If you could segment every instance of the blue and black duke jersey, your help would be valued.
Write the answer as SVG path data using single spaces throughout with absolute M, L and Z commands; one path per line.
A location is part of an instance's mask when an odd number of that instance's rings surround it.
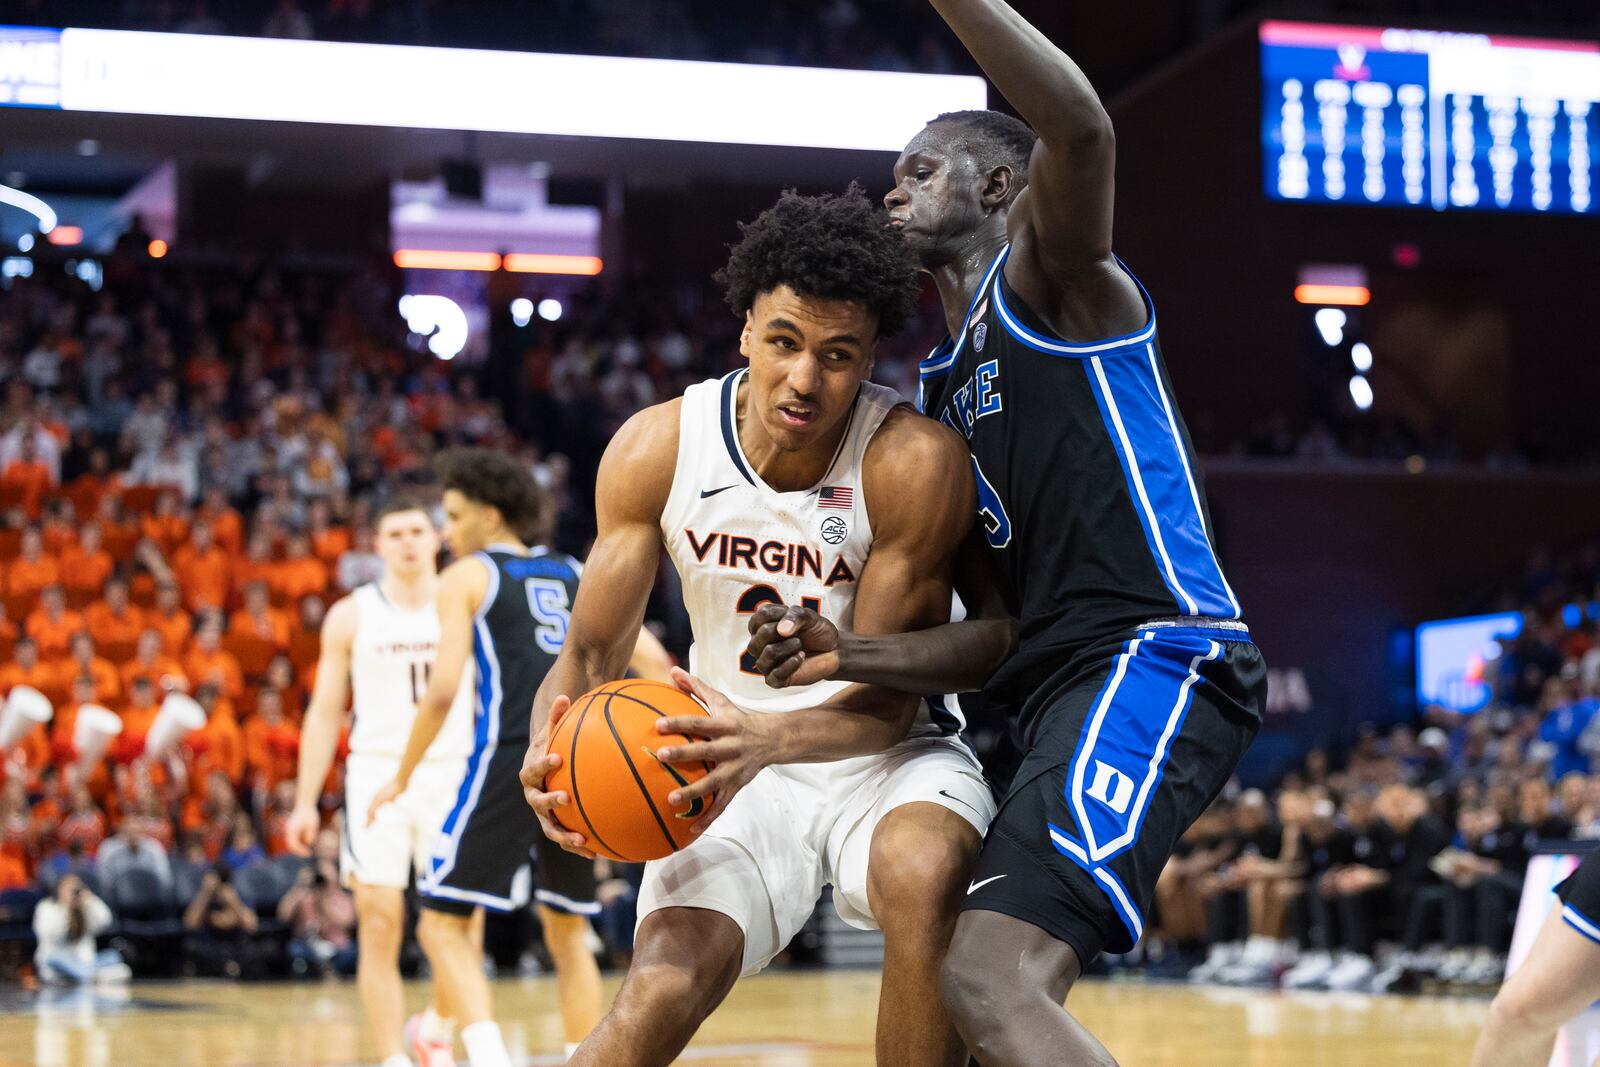
M 1161 358 L 1154 309 L 1146 293 L 1147 324 L 1133 333 L 1093 343 L 1065 343 L 1003 281 L 1009 245 L 998 253 L 972 303 L 961 335 L 943 342 L 920 366 L 919 408 L 960 432 L 968 440 L 977 479 L 980 518 L 1020 625 L 1020 649 L 989 685 L 992 693 L 1023 696 L 1077 651 L 1152 620 L 1180 616 L 1239 621 L 1242 610 L 1218 563 L 1200 473 Z

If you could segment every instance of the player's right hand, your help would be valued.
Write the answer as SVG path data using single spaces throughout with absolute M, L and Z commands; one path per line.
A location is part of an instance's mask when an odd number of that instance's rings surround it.
M 766 603 L 752 614 L 748 625 L 751 635 L 747 651 L 756 662 L 756 673 L 763 675 L 768 686 L 776 689 L 813 684 L 831 678 L 839 667 L 840 632 L 833 624 L 809 608 Z
M 321 822 L 319 814 L 314 807 L 297 805 L 293 809 L 285 825 L 284 831 L 287 847 L 292 854 L 304 857 L 310 856 L 316 838 L 321 828 Z
M 565 850 L 592 860 L 596 855 L 586 848 L 586 838 L 568 830 L 554 817 L 553 811 L 571 801 L 566 792 L 546 792 L 544 788 L 546 776 L 561 765 L 561 755 L 549 752 L 549 738 L 556 725 L 569 709 L 572 701 L 566 696 L 559 696 L 553 701 L 545 725 L 532 737 L 519 778 L 526 801 L 535 812 L 545 836 Z

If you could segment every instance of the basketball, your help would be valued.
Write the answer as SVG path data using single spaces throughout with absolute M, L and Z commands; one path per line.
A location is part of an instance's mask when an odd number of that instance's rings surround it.
M 572 801 L 553 813 L 564 826 L 585 836 L 592 852 L 618 861 L 639 862 L 664 857 L 688 844 L 691 823 L 703 813 L 705 800 L 674 810 L 666 801 L 673 789 L 691 784 L 710 770 L 710 765 L 666 765 L 653 757 L 660 748 L 697 740 L 681 734 L 659 734 L 654 724 L 663 717 L 709 714 L 694 698 L 663 682 L 624 679 L 602 685 L 576 700 L 557 724 L 550 741 L 550 751 L 561 755 L 563 763 L 547 777 L 547 790 L 567 792 Z

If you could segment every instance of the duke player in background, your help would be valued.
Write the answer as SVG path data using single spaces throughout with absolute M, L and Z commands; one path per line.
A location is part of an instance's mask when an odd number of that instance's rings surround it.
M 333 605 L 324 621 L 316 681 L 301 739 L 295 806 L 286 829 L 290 850 L 308 856 L 322 823 L 317 803 L 332 765 L 347 706 L 351 708 L 350 752 L 345 769 L 342 875 L 356 896 L 359 939 L 358 981 L 363 1005 L 382 1067 L 410 1067 L 402 1046 L 403 990 L 398 960 L 405 928 L 405 894 L 414 870 L 423 870 L 461 782 L 472 743 L 471 684 L 465 677 L 451 701 L 445 723 L 427 750 L 407 790 L 369 825 L 364 815 L 373 796 L 394 777 L 435 660 L 441 631 L 435 605 L 440 539 L 425 501 L 398 495 L 377 508 L 375 548 L 385 568 L 381 580 L 360 587 Z M 422 1067 L 448 1067 L 453 1063 L 448 989 L 435 982 L 433 1005 L 405 1026 Z
M 1541 928 L 1529 954 L 1496 994 L 1471 1061 L 1471 1067 L 1543 1067 L 1550 1063 L 1559 1028 L 1600 1000 L 1600 851 L 1589 853 L 1579 867 L 1555 889 L 1560 900 Z
M 394 775 L 370 797 L 363 817 L 375 826 L 418 789 L 436 738 L 451 725 L 457 693 L 466 686 L 473 694 L 470 750 L 417 884 L 424 908 L 416 928 L 442 1000 L 456 1020 L 472 1067 L 510 1067 L 511 1062 L 493 1015 L 489 987 L 482 968 L 480 908 L 510 911 L 512 881 L 536 844 L 535 894 L 545 941 L 555 962 L 565 1040 L 573 1048 L 600 1015 L 599 971 L 587 944 L 590 917 L 598 913 L 593 864 L 547 842 L 523 801 L 517 777 L 528 742 L 528 709 L 565 638 L 580 567 L 571 557 L 526 546 L 520 532 L 547 528 L 544 496 L 525 466 L 510 457 L 479 448 L 447 452 L 437 463 L 446 520 L 445 538 L 456 560 L 441 575 L 435 600 L 439 630 L 438 650 Z M 628 657 L 665 659 L 657 643 L 635 627 Z
M 966 437 L 977 482 L 982 541 L 959 583 L 963 602 L 979 620 L 889 637 L 847 634 L 805 607 L 768 608 L 751 622 L 759 666 L 779 685 L 833 678 L 928 692 L 959 692 L 985 685 L 987 700 L 1007 708 L 1023 760 L 984 844 L 944 968 L 942 992 L 961 1033 L 983 1067 L 1111 1064 L 1111 1054 L 1060 1005 L 1084 967 L 1102 950 L 1125 951 L 1140 938 L 1157 878 L 1183 832 L 1221 790 L 1259 727 L 1266 671 L 1214 552 L 1200 475 L 1163 366 L 1151 299 L 1112 252 L 1114 141 L 1110 119 L 1078 66 L 1001 0 L 933 0 L 933 4 L 1004 96 L 1034 125 L 994 112 L 961 112 L 934 119 L 902 152 L 885 205 L 940 293 L 951 337 L 921 364 L 920 408 Z
M 952 554 L 974 519 L 970 463 L 959 436 L 901 405 L 896 393 L 868 382 L 877 338 L 895 333 L 915 306 L 915 269 L 905 246 L 858 190 L 841 197 L 785 196 L 744 231 L 724 273 L 730 305 L 746 320 L 740 346 L 750 365 L 632 417 L 608 446 L 597 480 L 598 533 L 562 654 L 540 691 L 523 782 L 552 839 L 581 850 L 585 842 L 548 815 L 567 795 L 544 792 L 544 778 L 561 760 L 546 749 L 547 728 L 576 696 L 621 674 L 665 547 L 678 571 L 695 638 L 689 675 L 674 677 L 709 706 L 714 719 L 663 719 L 662 728 L 709 738 L 659 751 L 664 762 L 716 762 L 706 777 L 668 798 L 676 808 L 708 797 L 689 846 L 646 867 L 633 963 L 611 1010 L 571 1061 L 590 1067 L 670 1064 L 740 976 L 761 970 L 803 926 L 828 882 L 841 918 L 859 928 L 883 928 L 885 952 L 877 1034 L 878 1064 L 922 1067 L 967 1062 L 939 1002 L 935 981 L 964 884 L 994 803 L 976 760 L 959 738 L 960 720 L 943 706 L 872 687 L 829 683 L 781 694 L 766 688 L 746 657 L 746 617 L 764 603 L 804 603 L 864 633 L 887 633 L 949 621 Z

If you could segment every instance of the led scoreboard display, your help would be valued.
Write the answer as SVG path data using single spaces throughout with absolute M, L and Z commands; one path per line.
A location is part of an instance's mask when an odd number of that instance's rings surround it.
M 1260 27 L 1263 90 L 1262 123 L 1266 191 L 1274 200 L 1427 207 L 1431 209 L 1596 214 L 1595 186 L 1600 155 L 1600 43 L 1274 21 Z

